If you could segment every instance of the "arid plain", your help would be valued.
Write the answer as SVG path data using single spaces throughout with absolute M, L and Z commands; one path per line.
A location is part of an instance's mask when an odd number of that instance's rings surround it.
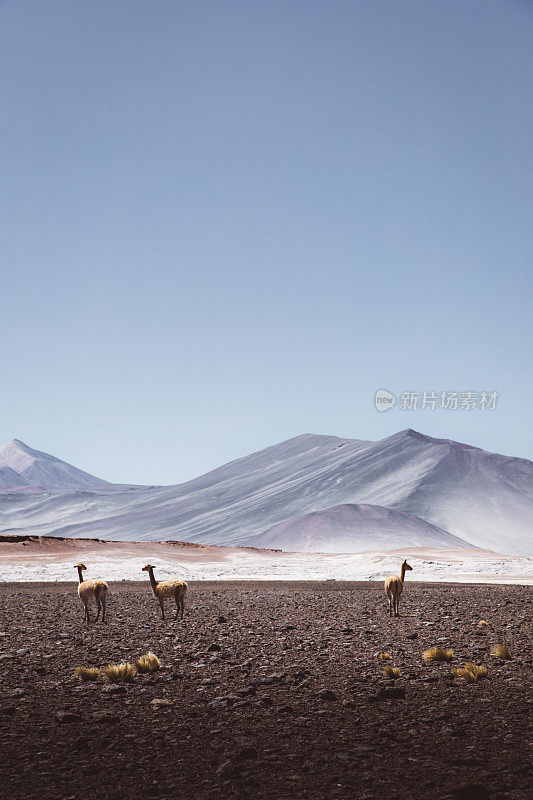
M 148 583 L 110 582 L 107 624 L 84 625 L 75 583 L 0 584 L 0 682 L 3 700 L 0 718 L 0 795 L 11 800 L 37 797 L 64 800 L 101 796 L 113 800 L 151 798 L 347 798 L 399 800 L 404 797 L 446 800 L 526 800 L 531 782 L 531 758 L 526 745 L 532 734 L 531 643 L 532 596 L 530 587 L 417 583 L 406 584 L 399 619 L 388 618 L 383 584 L 336 582 L 191 582 L 183 622 L 161 620 Z M 131 683 L 83 682 L 73 674 L 76 666 L 102 667 L 111 662 L 132 661 L 152 650 L 162 662 L 159 671 L 135 675 Z M 473 684 L 454 677 L 453 670 L 467 662 L 487 667 L 487 677 Z M 421 654 L 431 646 L 453 650 L 453 662 L 426 662 Z M 512 659 L 502 660 L 489 655 L 492 647 L 507 643 Z M 392 665 L 400 670 L 397 679 L 384 677 L 382 668 Z

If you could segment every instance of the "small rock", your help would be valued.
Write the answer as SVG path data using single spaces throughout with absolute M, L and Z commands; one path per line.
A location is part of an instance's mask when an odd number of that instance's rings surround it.
M 352 754 L 341 752 L 335 754 L 337 760 L 346 766 L 351 766 L 354 761 L 354 757 Z
M 230 706 L 242 700 L 238 695 L 229 694 L 229 695 L 220 696 L 210 701 L 209 705 L 216 707 L 219 706 Z
M 109 710 L 104 711 L 100 711 L 92 713 L 92 719 L 97 722 L 108 724 L 110 724 L 118 722 L 120 718 L 118 714 Z
M 207 652 L 218 652 L 222 650 L 221 646 L 215 643 L 213 643 L 208 647 Z
M 256 748 L 252 746 L 243 746 L 238 752 L 236 756 L 238 760 L 245 760 L 256 759 L 258 756 L 258 752 Z
M 87 736 L 83 736 L 76 738 L 73 742 L 73 747 L 80 750 L 85 750 L 89 744 L 89 740 Z
M 221 615 L 220 615 L 217 620 L 218 623 L 220 624 L 227 623 L 227 619 L 225 616 Z
M 453 766 L 465 766 L 470 767 L 475 766 L 479 766 L 481 762 L 477 759 L 473 757 L 464 756 L 452 760 Z
M 489 800 L 489 793 L 486 787 L 483 784 L 467 783 L 450 790 L 452 795 L 457 800 Z
M 219 777 L 224 778 L 228 778 L 237 777 L 242 773 L 244 766 L 240 763 L 235 763 L 229 760 L 226 760 L 221 763 L 217 769 L 217 773 Z
M 320 699 L 331 702 L 338 700 L 338 695 L 330 689 L 324 689 L 319 692 Z
M 66 711 L 58 711 L 55 716 L 57 721 L 61 723 L 74 723 L 81 722 L 82 718 L 80 714 L 74 712 Z
M 244 687 L 236 692 L 240 697 L 243 697 L 255 694 L 256 691 L 254 686 L 247 686 L 249 687 Z
M 406 636 L 406 639 L 410 640 L 414 640 L 418 638 L 418 631 L 417 633 L 416 631 L 411 633 Z
M 284 705 L 280 707 L 279 706 L 278 712 L 281 713 L 286 714 L 290 714 L 294 713 L 294 708 L 290 705 Z
M 381 687 L 373 698 L 376 701 L 380 701 L 388 699 L 405 699 L 406 695 L 406 690 L 402 687 Z
M 301 680 L 307 677 L 308 673 L 308 670 L 300 668 L 297 668 L 294 673 L 293 676 L 295 680 Z
M 170 707 L 173 705 L 171 701 L 165 698 L 154 698 L 150 703 L 151 708 L 163 708 Z

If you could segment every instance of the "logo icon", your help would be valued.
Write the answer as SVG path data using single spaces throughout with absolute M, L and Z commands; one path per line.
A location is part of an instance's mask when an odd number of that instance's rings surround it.
M 384 389 L 379 389 L 381 390 L 376 391 L 375 398 L 375 406 L 377 411 L 382 412 L 387 411 L 393 408 L 396 402 L 396 398 L 394 394 Z

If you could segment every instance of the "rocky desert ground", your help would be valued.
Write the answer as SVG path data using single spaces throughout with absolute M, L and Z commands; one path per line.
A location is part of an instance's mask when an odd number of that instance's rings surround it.
M 184 621 L 161 620 L 148 583 L 110 582 L 107 624 L 84 625 L 74 583 L 0 583 L 0 742 L 0 795 L 7 800 L 105 798 L 111 800 L 265 798 L 354 798 L 358 800 L 421 798 L 444 800 L 524 800 L 531 795 L 531 753 L 527 748 L 532 735 L 531 642 L 532 595 L 530 587 L 417 583 L 406 585 L 399 619 L 389 619 L 382 584 L 338 582 L 210 582 L 190 583 Z M 162 661 L 159 671 L 136 675 L 131 683 L 82 682 L 73 674 L 76 665 L 102 667 L 110 662 L 131 661 L 151 649 Z M 456 680 L 451 670 L 468 661 L 487 667 L 487 678 L 471 684 Z M 453 662 L 424 662 L 421 652 L 434 645 L 454 651 Z M 507 643 L 512 660 L 495 659 L 489 652 L 496 643 Z M 387 663 L 401 670 L 396 680 L 381 675 Z M 379 653 L 389 653 L 390 660 L 380 661 Z

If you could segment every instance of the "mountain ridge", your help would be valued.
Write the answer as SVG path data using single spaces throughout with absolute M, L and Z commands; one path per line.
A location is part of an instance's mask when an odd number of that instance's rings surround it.
M 179 485 L 144 487 L 102 483 L 89 486 L 25 494 L 20 488 L 0 493 L 0 528 L 12 533 L 54 534 L 81 537 L 149 540 L 172 539 L 208 544 L 249 545 L 252 537 L 264 535 L 273 526 L 315 512 L 321 512 L 345 504 L 365 504 L 405 513 L 475 546 L 513 554 L 529 553 L 533 546 L 529 532 L 533 506 L 533 462 L 505 456 L 451 440 L 436 439 L 408 428 L 376 442 L 305 433 L 235 460 Z

